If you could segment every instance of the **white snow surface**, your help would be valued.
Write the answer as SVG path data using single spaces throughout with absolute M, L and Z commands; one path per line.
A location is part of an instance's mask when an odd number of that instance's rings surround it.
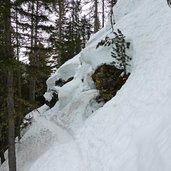
M 98 42 L 108 36 L 112 36 L 110 25 L 109 21 L 104 28 L 92 36 L 85 49 L 78 55 L 60 67 L 58 71 L 52 76 L 47 81 L 48 88 L 45 97 L 50 101 L 52 92 L 58 92 L 59 100 L 54 107 L 50 109 L 45 105 L 38 109 L 32 112 L 33 122 L 24 135 L 20 143 L 17 143 L 17 155 L 18 171 L 171 171 L 171 71 L 170 67 L 171 61 L 171 10 L 168 6 L 166 0 L 119 0 L 117 4 L 114 8 L 114 17 L 116 22 L 114 29 L 120 29 L 126 37 L 127 40 L 131 40 L 132 48 L 132 63 L 131 74 L 125 85 L 121 89 L 114 98 L 104 105 L 95 102 L 95 98 L 98 93 L 91 79 L 91 75 L 100 64 L 109 63 L 113 60 L 110 55 L 111 47 L 105 47 L 95 48 Z M 75 77 L 61 88 L 54 83 L 60 79 L 67 80 L 71 77 Z M 1 171 L 8 171 L 7 166 L 7 161 L 0 168 Z

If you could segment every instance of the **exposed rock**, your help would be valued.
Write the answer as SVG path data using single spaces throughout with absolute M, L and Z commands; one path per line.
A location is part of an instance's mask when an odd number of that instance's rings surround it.
M 49 106 L 51 108 L 55 105 L 58 100 L 59 100 L 57 92 L 54 91 L 52 94 L 52 96 L 51 100 L 48 101 L 46 98 L 45 104 Z M 55 80 L 55 85 L 61 87 L 65 84 L 71 81 L 71 79 L 72 81 L 74 77 L 70 77 L 70 78 L 65 81 L 66 80 L 61 79 L 61 78 L 56 81 Z
M 104 64 L 100 66 L 96 69 L 96 70 L 92 76 L 92 78 L 95 83 L 96 87 L 99 91 L 99 96 L 106 102 L 110 100 L 111 98 L 115 96 L 117 92 L 122 86 L 126 81 L 130 74 L 124 75 L 122 75 L 123 72 L 124 71 L 117 68 L 113 65 Z
M 62 80 L 61 77 L 59 80 L 55 81 L 55 85 L 61 87 L 65 84 L 71 81 L 71 79 L 72 81 L 74 77 L 70 77 L 69 79 L 65 81 L 66 80 Z
M 49 106 L 51 108 L 54 106 L 59 99 L 58 98 L 58 94 L 55 92 L 53 92 L 52 95 L 52 99 L 49 101 L 45 101 L 45 104 Z

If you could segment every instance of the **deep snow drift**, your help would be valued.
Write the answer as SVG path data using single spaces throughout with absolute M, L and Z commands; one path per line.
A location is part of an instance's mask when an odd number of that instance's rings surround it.
M 171 71 L 170 67 L 171 61 L 171 10 L 168 6 L 166 0 L 119 0 L 117 4 L 114 8 L 114 18 L 116 22 L 113 28 L 119 28 L 123 33 L 132 43 L 132 62 L 131 75 L 126 83 L 113 99 L 101 107 L 104 104 L 97 104 L 94 99 L 98 93 L 91 79 L 91 75 L 97 66 L 103 63 L 108 63 L 113 60 L 110 55 L 111 47 L 103 47 L 96 49 L 96 44 L 106 36 L 112 36 L 110 23 L 106 23 L 106 27 L 93 36 L 88 43 L 86 48 L 77 56 L 63 65 L 47 82 L 48 86 L 48 92 L 44 95 L 50 100 L 52 90 L 58 91 L 59 96 L 59 100 L 52 109 L 44 106 L 33 112 L 33 123 L 25 134 L 21 141 L 17 146 L 18 170 L 21 171 L 117 171 L 171 171 L 171 165 Z M 69 77 L 74 77 L 74 79 L 61 87 L 55 86 L 55 81 L 61 78 L 66 81 Z M 5 163 L 0 170 L 7 171 Z

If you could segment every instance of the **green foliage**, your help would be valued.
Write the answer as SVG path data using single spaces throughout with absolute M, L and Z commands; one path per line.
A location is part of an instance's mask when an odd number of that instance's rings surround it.
M 55 50 L 55 55 L 57 60 L 58 66 L 58 67 L 73 57 L 81 51 L 81 49 L 85 47 L 85 44 L 88 40 L 92 32 L 91 27 L 92 27 L 89 20 L 88 19 L 85 15 L 83 17 L 81 14 L 81 2 L 79 1 L 74 0 L 69 2 L 65 1 L 59 1 L 57 4 L 58 13 L 57 14 L 56 24 L 56 28 L 51 36 L 51 41 Z
M 113 32 L 114 36 L 114 38 L 105 37 L 105 39 L 100 41 L 97 45 L 96 48 L 97 48 L 101 46 L 108 46 L 112 45 L 112 50 L 111 55 L 114 59 L 115 60 L 111 63 L 113 64 L 118 68 L 123 70 L 126 75 L 127 71 L 127 66 L 130 66 L 130 61 L 132 58 L 126 54 L 126 50 L 130 48 L 130 42 L 127 42 L 125 39 L 125 37 L 122 32 L 119 29 L 115 32 Z
M 115 43 L 115 38 L 110 38 L 106 36 L 105 39 L 106 40 L 102 40 L 97 44 L 96 48 L 100 47 L 101 46 L 109 46 L 114 43 Z
M 32 0 L 27 1 L 25 0 L 13 0 L 15 1 L 0 0 L 0 162 L 4 162 L 4 153 L 8 146 L 8 132 L 9 126 L 8 122 L 7 97 L 8 92 L 7 79 L 7 71 L 12 70 L 14 75 L 13 80 L 13 90 L 14 96 L 13 96 L 15 112 L 14 121 L 15 119 L 15 137 L 20 137 L 21 126 L 24 118 L 27 113 L 33 109 L 33 105 L 29 100 L 29 81 L 30 77 L 36 76 L 36 97 L 39 102 L 38 106 L 40 106 L 40 101 L 38 98 L 43 95 L 46 90 L 46 83 L 45 83 L 51 72 L 51 65 L 49 62 L 50 52 L 50 45 L 46 49 L 41 42 L 47 42 L 48 40 L 41 35 L 38 31 L 49 33 L 53 30 L 53 26 L 48 26 L 44 23 L 48 21 L 48 14 L 52 13 L 50 4 L 52 4 L 53 0 Z M 27 49 L 25 55 L 31 53 L 31 66 L 23 63 L 19 61 L 21 49 L 23 47 Z M 9 15 L 10 17 L 10 21 L 6 22 Z M 31 46 L 30 40 L 33 40 Z M 34 8 L 32 12 L 32 4 Z M 31 36 L 31 31 L 34 33 Z M 9 13 L 11 10 L 11 16 Z M 27 23 L 24 22 L 27 20 Z
M 43 104 L 43 95 L 46 91 L 46 81 L 52 72 L 53 67 L 52 66 L 52 62 L 54 61 L 50 61 L 51 53 L 47 48 L 46 49 L 42 43 L 38 43 L 38 44 L 34 52 L 28 54 L 29 56 L 30 62 L 33 55 L 34 57 L 34 58 L 33 58 L 35 62 L 33 64 L 33 61 L 31 66 L 31 64 L 27 65 L 25 65 L 26 69 L 26 73 L 25 78 L 26 86 L 27 88 L 28 81 L 31 77 L 35 79 L 36 83 L 35 98 L 37 102 L 38 107 L 39 106 Z M 28 92 L 30 90 L 25 90 L 25 92 Z M 34 107 L 35 108 L 37 106 L 34 106 Z M 40 99 L 41 97 L 42 99 L 42 100 Z M 41 103 L 39 102 L 42 101 Z M 35 104 L 35 102 L 33 103 Z M 36 56 L 36 59 L 35 57 Z

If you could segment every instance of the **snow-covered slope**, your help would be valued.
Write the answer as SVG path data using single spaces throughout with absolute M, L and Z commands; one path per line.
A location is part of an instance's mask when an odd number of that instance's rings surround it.
M 59 100 L 51 110 L 45 106 L 32 113 L 34 117 L 33 123 L 25 134 L 20 144 L 17 145 L 18 171 L 121 171 L 171 171 L 171 164 L 170 160 L 171 156 L 171 71 L 170 67 L 171 61 L 171 10 L 168 6 L 166 0 L 119 0 L 114 9 L 114 18 L 116 22 L 113 28 L 119 28 L 123 33 L 131 42 L 133 50 L 132 55 L 133 60 L 132 65 L 131 75 L 126 83 L 113 99 L 104 105 L 96 103 L 94 99 L 98 93 L 91 79 L 91 75 L 99 64 L 111 62 L 113 60 L 110 55 L 111 47 L 101 48 L 96 49 L 96 44 L 106 36 L 112 36 L 111 31 L 110 23 L 106 23 L 106 27 L 93 36 L 87 44 L 87 47 L 77 56 L 63 65 L 47 82 L 48 86 L 47 99 L 50 99 L 52 90 L 58 91 L 59 96 Z M 61 78 L 66 81 L 73 76 L 75 78 L 61 87 L 55 86 L 55 81 Z M 5 163 L 0 169 L 1 171 L 8 171 Z

